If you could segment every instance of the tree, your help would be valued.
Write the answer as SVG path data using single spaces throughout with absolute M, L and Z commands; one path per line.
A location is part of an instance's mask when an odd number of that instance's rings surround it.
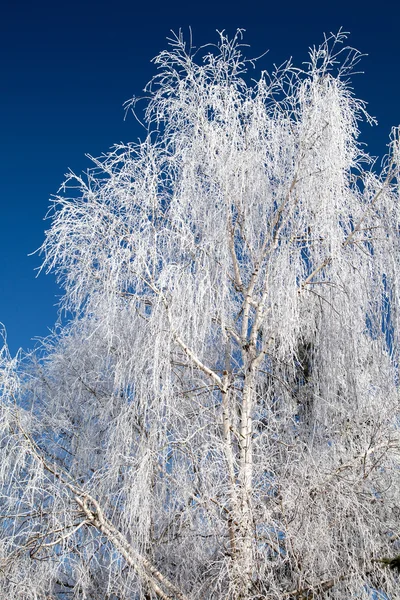
M 400 527 L 398 359 L 399 341 L 399 130 L 392 131 L 388 154 L 380 171 L 358 141 L 360 119 L 371 121 L 362 102 L 354 98 L 348 80 L 361 54 L 345 46 L 342 32 L 310 51 L 309 65 L 299 70 L 289 62 L 248 84 L 239 31 L 233 40 L 220 33 L 219 44 L 194 53 L 178 35 L 154 61 L 160 71 L 149 84 L 145 116 L 147 132 L 144 142 L 119 146 L 97 161 L 85 178 L 71 174 L 58 198 L 43 248 L 45 268 L 56 272 L 65 291 L 62 307 L 72 315 L 69 323 L 44 342 L 39 352 L 18 363 L 3 349 L 1 423 L 1 598 L 137 600 L 371 598 L 374 588 L 395 599 L 399 575 L 381 560 L 399 553 Z

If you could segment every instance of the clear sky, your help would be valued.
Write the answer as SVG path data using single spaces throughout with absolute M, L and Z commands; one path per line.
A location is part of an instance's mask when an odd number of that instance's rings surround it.
M 85 153 L 98 156 L 115 143 L 136 140 L 142 133 L 132 117 L 124 121 L 123 102 L 138 94 L 155 72 L 150 60 L 166 46 L 166 38 L 171 30 L 192 28 L 195 45 L 216 41 L 215 29 L 233 34 L 238 27 L 246 29 L 245 41 L 251 45 L 248 56 L 256 56 L 269 49 L 260 66 L 265 69 L 292 56 L 297 64 L 305 60 L 308 46 L 321 43 L 324 32 L 337 31 L 340 27 L 351 32 L 349 44 L 368 54 L 360 65 L 365 74 L 356 76 L 353 81 L 356 95 L 369 102 L 369 111 L 380 121 L 377 128 L 363 128 L 363 138 L 374 155 L 385 153 L 390 127 L 400 123 L 400 84 L 399 75 L 400 53 L 400 4 L 396 2 L 328 2 L 245 0 L 240 1 L 196 0 L 191 2 L 116 0 L 106 2 L 90 0 L 14 1 L 4 0 L 0 14 L 1 107 L 0 114 L 0 253 L 0 320 L 7 328 L 9 346 L 14 354 L 20 346 L 25 349 L 35 346 L 35 338 L 47 335 L 57 319 L 57 297 L 60 293 L 52 275 L 36 277 L 35 270 L 40 264 L 39 255 L 27 256 L 41 245 L 48 222 L 44 221 L 51 195 L 56 193 L 67 170 L 84 171 L 91 165 Z

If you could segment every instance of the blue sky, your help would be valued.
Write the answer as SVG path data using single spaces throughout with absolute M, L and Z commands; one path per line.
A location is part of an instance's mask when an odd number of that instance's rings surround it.
M 35 269 L 41 264 L 38 255 L 27 256 L 41 245 L 48 222 L 43 221 L 51 195 L 56 193 L 67 170 L 84 171 L 91 165 L 85 153 L 98 156 L 115 143 L 136 140 L 142 133 L 133 118 L 124 119 L 123 102 L 138 94 L 155 72 L 150 60 L 166 46 L 166 38 L 171 30 L 192 28 L 195 45 L 216 41 L 216 30 L 224 29 L 232 35 L 238 27 L 246 29 L 245 42 L 250 44 L 249 55 L 256 56 L 269 49 L 260 66 L 265 69 L 292 56 L 297 64 L 306 59 L 308 46 L 321 43 L 324 32 L 337 31 L 340 27 L 351 32 L 349 43 L 367 55 L 360 66 L 364 73 L 353 79 L 356 95 L 369 102 L 369 112 L 378 118 L 379 127 L 362 129 L 363 138 L 373 155 L 385 153 L 390 127 L 400 123 L 399 34 L 400 4 L 386 0 L 369 6 L 364 2 L 314 2 L 288 0 L 284 3 L 261 1 L 225 2 L 205 0 L 201 2 L 140 2 L 121 0 L 106 2 L 87 0 L 21 2 L 6 0 L 0 12 L 0 60 L 1 64 L 0 157 L 0 320 L 7 328 L 9 346 L 14 354 L 20 346 L 25 349 L 35 346 L 35 338 L 47 335 L 57 319 L 57 303 L 60 292 L 52 275 L 36 277 Z

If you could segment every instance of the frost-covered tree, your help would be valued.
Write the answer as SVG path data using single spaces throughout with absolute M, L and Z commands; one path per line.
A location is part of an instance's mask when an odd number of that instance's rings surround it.
M 380 171 L 359 142 L 358 121 L 368 118 L 364 103 L 354 98 L 348 80 L 361 55 L 344 45 L 341 32 L 310 51 L 309 64 L 298 70 L 289 62 L 249 84 L 239 31 L 232 41 L 221 33 L 218 44 L 194 53 L 179 36 L 154 60 L 159 72 L 148 86 L 145 119 L 147 134 L 143 142 L 119 146 L 99 160 L 85 177 L 70 175 L 56 203 L 43 249 L 45 268 L 56 272 L 65 291 L 62 307 L 72 314 L 71 322 L 42 344 L 40 352 L 18 365 L 4 348 L 2 360 L 0 533 L 0 599 L 145 600 L 358 599 L 398 597 L 398 574 L 385 563 L 400 553 L 400 508 L 398 362 L 399 344 L 399 130 L 392 131 L 388 154 Z

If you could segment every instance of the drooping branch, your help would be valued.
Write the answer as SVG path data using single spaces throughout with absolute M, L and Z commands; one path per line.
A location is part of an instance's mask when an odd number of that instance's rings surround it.
M 19 428 L 28 446 L 27 450 L 43 467 L 47 471 L 72 493 L 74 501 L 80 507 L 86 518 L 82 521 L 71 531 L 61 535 L 51 542 L 39 544 L 38 549 L 55 546 L 71 536 L 84 526 L 94 526 L 115 548 L 124 558 L 129 566 L 137 573 L 140 578 L 146 581 L 161 600 L 169 600 L 173 598 L 177 600 L 188 600 L 184 593 L 155 567 L 150 560 L 134 549 L 124 536 L 106 517 L 98 501 L 86 491 L 71 481 L 70 476 L 60 468 L 51 465 L 41 452 L 39 447 L 21 424 L 18 413 L 15 413 L 16 419 Z M 31 541 L 36 543 L 37 536 Z M 30 546 L 29 539 L 26 547 Z M 46 532 L 46 536 L 50 534 Z
M 141 578 L 146 580 L 156 594 L 163 600 L 167 600 L 173 598 L 177 600 L 188 600 L 185 594 L 155 567 L 150 560 L 139 553 L 130 545 L 126 539 L 112 524 L 105 516 L 99 504 L 94 498 L 87 494 L 82 494 L 79 496 L 75 496 L 75 501 L 79 505 L 86 516 L 89 523 L 98 529 L 112 544 Z

